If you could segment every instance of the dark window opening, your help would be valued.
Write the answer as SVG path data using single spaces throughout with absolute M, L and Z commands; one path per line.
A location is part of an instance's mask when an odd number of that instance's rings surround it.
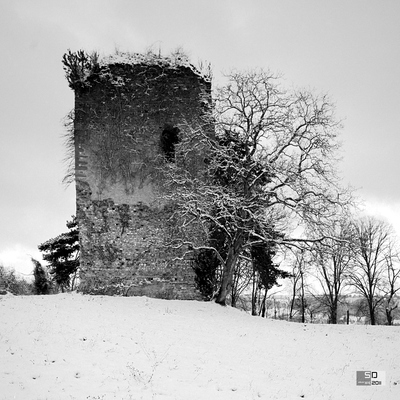
M 179 128 L 170 125 L 166 125 L 161 135 L 161 148 L 164 154 L 167 161 L 170 162 L 175 162 L 175 145 L 180 142 L 179 135 Z

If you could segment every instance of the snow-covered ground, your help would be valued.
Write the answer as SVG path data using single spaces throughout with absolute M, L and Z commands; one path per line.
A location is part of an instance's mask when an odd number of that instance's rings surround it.
M 145 297 L 127 298 L 64 294 L 62 295 L 14 297 L 10 295 L 0 296 L 0 400 L 19 399 L 23 400 L 102 399 L 202 400 L 299 399 L 317 400 L 330 399 L 363 399 L 390 400 L 400 399 L 400 327 L 302 324 L 252 317 L 243 312 L 211 303 L 150 299 Z M 356 386 L 356 371 L 386 371 L 386 386 Z

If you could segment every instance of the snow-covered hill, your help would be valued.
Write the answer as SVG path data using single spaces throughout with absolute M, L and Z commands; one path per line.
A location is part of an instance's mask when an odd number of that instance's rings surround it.
M 191 400 L 305 399 L 309 400 L 338 399 L 360 400 L 369 399 L 383 400 L 400 399 L 400 327 L 370 326 L 320 325 L 300 324 L 252 317 L 235 309 L 222 307 L 213 303 L 157 300 L 143 297 L 127 298 L 65 294 L 49 296 L 16 297 L 9 295 L 0 297 L 0 399 L 43 400 L 83 399 L 98 400 L 118 399 Z M 356 386 L 356 371 L 386 371 L 386 386 Z

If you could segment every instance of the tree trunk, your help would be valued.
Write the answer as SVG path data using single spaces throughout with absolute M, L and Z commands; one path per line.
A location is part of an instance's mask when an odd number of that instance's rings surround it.
M 386 311 L 387 323 L 390 326 L 394 325 L 393 324 L 393 318 L 392 313 L 393 309 L 391 308 L 386 308 L 385 313 Z
M 253 263 L 253 275 L 252 294 L 252 308 L 251 312 L 252 316 L 256 316 L 257 314 L 257 306 L 258 286 L 258 279 Z
M 294 294 L 291 300 L 290 311 L 289 315 L 289 319 L 292 320 L 293 316 L 293 312 L 295 300 L 295 296 Z
M 337 310 L 338 306 L 337 301 L 336 301 L 331 304 L 330 317 L 330 323 L 333 324 L 337 324 Z
M 239 297 L 238 292 L 238 286 L 240 277 L 238 271 L 235 271 L 237 272 L 236 275 L 234 270 L 233 271 L 232 283 L 231 288 L 231 306 L 236 308 L 237 302 Z M 240 265 L 239 265 L 237 269 L 240 269 Z
M 264 318 L 266 314 L 266 304 L 267 290 L 265 290 L 265 291 L 262 302 L 261 307 L 261 317 Z
M 370 320 L 370 324 L 372 325 L 376 325 L 375 312 L 373 305 L 369 302 L 369 308 Z
M 228 252 L 228 256 L 223 272 L 221 285 L 217 296 L 216 303 L 226 306 L 226 300 L 227 296 L 231 289 L 233 273 L 234 268 L 238 255 L 235 255 L 232 249 Z
M 226 305 L 226 300 L 227 296 L 231 289 L 232 282 L 234 269 L 241 249 L 243 244 L 244 238 L 242 232 L 238 232 L 235 237 L 234 241 L 232 245 L 229 249 L 223 272 L 221 285 L 215 302 L 221 305 Z
M 306 306 L 305 304 L 305 300 L 304 283 L 303 274 L 301 271 L 301 299 L 302 323 L 305 323 L 305 310 Z

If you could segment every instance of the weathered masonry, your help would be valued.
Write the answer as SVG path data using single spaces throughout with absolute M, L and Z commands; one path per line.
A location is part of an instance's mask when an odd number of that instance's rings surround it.
M 163 187 L 162 170 L 175 161 L 175 146 L 185 134 L 186 127 L 200 125 L 211 104 L 211 82 L 188 63 L 181 63 L 157 56 L 148 56 L 119 54 L 100 61 L 95 57 L 79 52 L 66 55 L 68 61 L 67 78 L 75 93 L 74 139 L 75 145 L 75 173 L 77 204 L 77 217 L 79 225 L 81 250 L 81 291 L 88 293 L 136 295 L 146 295 L 155 297 L 189 299 L 199 298 L 194 283 L 194 276 L 189 260 L 175 261 L 179 253 L 165 245 L 174 233 L 169 219 L 171 204 L 166 203 L 161 195 L 167 189 Z

